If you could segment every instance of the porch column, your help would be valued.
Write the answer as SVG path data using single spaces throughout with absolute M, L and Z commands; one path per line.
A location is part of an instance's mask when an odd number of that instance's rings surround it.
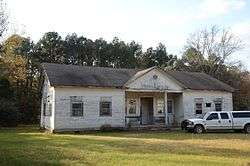
M 165 108 L 164 106 L 165 110 L 165 125 L 168 126 L 168 117 L 167 104 L 168 99 L 166 90 L 164 93 L 164 104 Z

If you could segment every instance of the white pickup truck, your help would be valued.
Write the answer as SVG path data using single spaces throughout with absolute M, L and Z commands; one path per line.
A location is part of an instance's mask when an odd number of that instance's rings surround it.
M 202 133 L 209 130 L 232 130 L 239 131 L 241 130 L 246 132 L 244 133 L 250 133 L 250 111 L 234 111 L 230 112 L 207 112 L 203 117 L 203 118 L 192 119 L 188 119 L 182 122 L 182 128 L 195 133 Z

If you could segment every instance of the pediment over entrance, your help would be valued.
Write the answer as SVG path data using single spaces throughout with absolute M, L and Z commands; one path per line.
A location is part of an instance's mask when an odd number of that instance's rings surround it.
M 128 81 L 128 83 L 126 85 L 127 88 L 131 89 L 150 90 L 182 90 L 182 88 L 178 83 L 165 73 L 156 68 L 152 68 L 151 70 L 147 71 L 131 81 Z

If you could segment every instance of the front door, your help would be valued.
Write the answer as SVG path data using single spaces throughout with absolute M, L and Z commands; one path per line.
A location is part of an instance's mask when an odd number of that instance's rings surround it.
M 152 124 L 153 122 L 153 98 L 141 98 L 141 124 L 145 125 L 146 124 Z

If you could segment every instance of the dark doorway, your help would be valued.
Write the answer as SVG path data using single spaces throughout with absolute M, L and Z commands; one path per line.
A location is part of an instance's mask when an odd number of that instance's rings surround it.
M 145 125 L 148 124 L 153 124 L 153 98 L 149 97 L 145 98 L 147 97 L 143 98 L 141 98 L 141 124 Z

